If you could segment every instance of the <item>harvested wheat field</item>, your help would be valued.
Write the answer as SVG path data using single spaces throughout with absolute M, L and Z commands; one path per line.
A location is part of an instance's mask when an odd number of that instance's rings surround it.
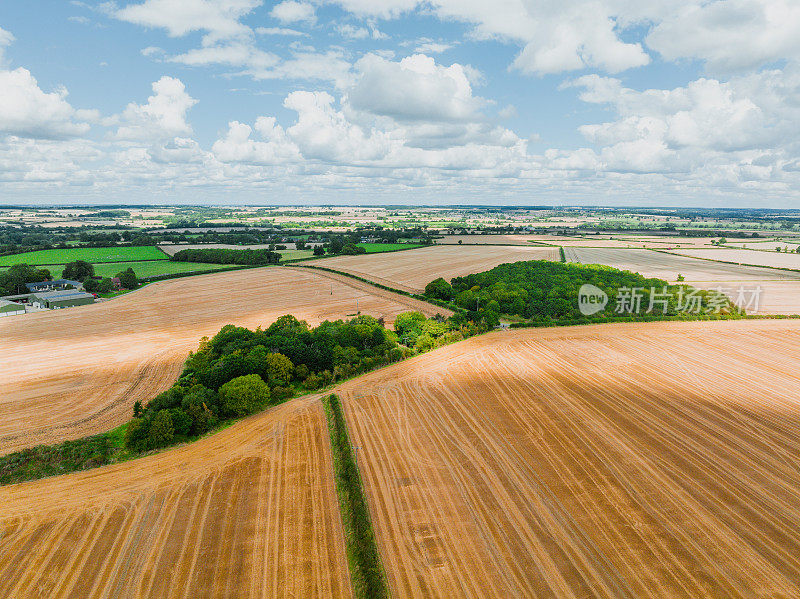
M 686 283 L 704 289 L 719 289 L 736 301 L 740 289 L 745 292 L 746 298 L 742 303 L 750 314 L 800 314 L 800 272 L 723 263 L 670 253 L 641 250 L 585 248 L 564 248 L 567 261 L 588 264 L 602 264 L 639 273 L 647 277 L 655 277 L 674 283 L 681 274 Z M 697 256 L 704 256 L 712 250 L 697 250 Z M 729 251 L 738 253 L 737 249 Z
M 322 404 L 314 398 L 292 401 L 192 444 L 129 462 L 80 473 L 0 488 L 0 597 L 23 599 L 36 598 L 154 597 L 165 598 L 229 597 L 233 598 L 350 597 L 350 585 Z
M 429 282 L 439 277 L 449 280 L 455 277 L 485 271 L 503 263 L 527 260 L 560 260 L 559 248 L 514 246 L 483 246 L 436 246 L 398 252 L 381 254 L 335 257 L 312 262 L 314 266 L 321 266 L 356 275 L 398 289 L 419 294 Z
M 532 241 L 539 241 L 539 238 L 544 236 L 521 234 L 477 234 L 473 235 L 445 235 L 435 241 L 437 244 L 444 245 L 465 244 L 463 245 L 513 245 L 530 246 Z M 547 244 L 554 244 L 548 241 Z
M 774 243 L 766 247 L 762 245 L 759 249 L 732 249 L 728 248 L 683 250 L 675 251 L 673 253 L 691 257 L 723 261 L 747 265 L 762 266 L 775 268 L 800 269 L 800 254 L 792 253 L 776 252 L 775 247 L 784 247 L 784 245 Z
M 345 384 L 341 393 L 372 511 L 380 550 L 395 597 L 572 597 L 643 598 L 647 597 L 768 598 L 800 596 L 800 361 L 800 321 L 729 321 L 710 323 L 664 323 L 608 325 L 495 333 L 443 348 Z
M 49 444 L 110 430 L 128 420 L 135 400 L 146 401 L 170 386 L 178 376 L 188 352 L 196 348 L 202 335 L 214 335 L 225 323 L 251 327 L 268 324 L 287 312 L 315 324 L 325 319 L 337 319 L 356 312 L 356 301 L 361 312 L 393 321 L 395 314 L 415 308 L 431 315 L 444 310 L 364 284 L 347 277 L 309 271 L 274 267 L 184 278 L 157 283 L 111 301 L 85 306 L 0 319 L 0 382 L 0 455 L 40 444 Z

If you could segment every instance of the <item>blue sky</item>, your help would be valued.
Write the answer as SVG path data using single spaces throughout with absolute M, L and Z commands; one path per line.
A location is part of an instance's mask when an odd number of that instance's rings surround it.
M 0 203 L 357 203 L 602 204 L 796 207 L 800 196 L 800 40 L 800 8 L 791 0 L 637 0 L 501 0 L 491 3 L 478 0 L 329 0 L 272 2 L 256 0 L 5 1 L 0 9 Z

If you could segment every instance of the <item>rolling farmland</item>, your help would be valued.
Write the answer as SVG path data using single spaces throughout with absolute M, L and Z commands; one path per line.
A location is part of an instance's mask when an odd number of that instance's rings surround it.
M 350 589 L 342 529 L 331 471 L 332 465 L 321 403 L 313 399 L 299 399 L 250 418 L 212 436 L 168 452 L 91 471 L 0 488 L 0 596 L 20 598 L 114 597 L 227 598 L 350 597 Z
M 449 245 L 461 243 L 465 245 L 531 245 L 542 244 L 567 247 L 630 248 L 639 248 L 646 247 L 656 249 L 665 249 L 669 247 L 685 247 L 690 248 L 710 245 L 711 238 L 706 237 L 696 238 L 672 236 L 622 235 L 595 234 L 578 236 L 574 235 L 501 234 L 494 235 L 447 235 L 437 241 L 438 244 Z
M 735 299 L 736 290 L 743 286 L 748 289 L 760 289 L 758 310 L 748 310 L 752 313 L 769 314 L 800 314 L 800 272 L 721 263 L 687 256 L 642 250 L 586 248 L 564 248 L 567 261 L 589 264 L 604 264 L 617 268 L 637 272 L 647 277 L 657 277 L 674 283 L 679 275 L 683 275 L 686 283 L 705 289 L 720 289 Z M 704 257 L 709 250 L 697 250 L 697 256 Z
M 315 324 L 326 319 L 343 318 L 356 312 L 356 300 L 362 313 L 385 317 L 391 323 L 397 313 L 417 308 L 430 315 L 447 311 L 337 275 L 273 267 L 214 274 L 161 282 L 110 301 L 66 310 L 42 312 L 0 320 L 0 352 L 5 358 L 0 366 L 0 379 L 4 384 L 0 394 L 0 455 L 39 444 L 50 444 L 109 430 L 129 419 L 134 401 L 146 401 L 170 386 L 179 374 L 188 352 L 196 348 L 201 336 L 214 334 L 227 323 L 253 328 L 270 323 L 287 312 Z
M 617 268 L 641 273 L 645 276 L 661 278 L 670 281 L 675 281 L 678 275 L 682 274 L 688 281 L 723 281 L 800 280 L 800 273 L 720 263 L 673 254 L 643 250 L 584 248 L 565 248 L 566 257 L 568 261 L 586 264 L 604 264 Z
M 388 286 L 414 293 L 420 293 L 428 282 L 440 276 L 448 279 L 490 269 L 502 263 L 536 259 L 559 260 L 559 248 L 534 247 L 454 246 L 434 246 L 415 250 L 379 255 L 344 256 L 314 261 L 313 265 L 329 268 L 363 277 Z
M 450 346 L 348 382 L 340 389 L 375 523 L 377 537 L 394 595 L 398 597 L 763 597 L 797 597 L 800 590 L 800 363 L 795 350 L 800 340 L 800 323 L 793 321 L 712 322 L 609 325 L 496 333 Z
M 726 248 L 694 250 L 683 250 L 672 252 L 689 257 L 702 258 L 751 265 L 790 269 L 800 269 L 800 254 L 778 252 L 774 251 L 775 247 L 784 247 L 784 245 L 774 243 L 767 246 L 760 246 L 760 250 L 746 249 L 730 249 Z

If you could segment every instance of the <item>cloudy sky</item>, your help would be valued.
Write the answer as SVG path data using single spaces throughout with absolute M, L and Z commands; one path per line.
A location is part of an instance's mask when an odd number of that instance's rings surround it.
M 800 2 L 793 0 L 246 0 L 3 0 L 0 6 L 0 203 L 219 203 L 568 204 L 798 207 L 800 198 Z

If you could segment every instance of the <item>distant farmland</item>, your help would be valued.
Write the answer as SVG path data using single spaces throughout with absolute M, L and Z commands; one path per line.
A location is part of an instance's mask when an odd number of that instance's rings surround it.
M 416 248 L 423 247 L 422 245 L 418 244 L 392 243 L 360 243 L 356 246 L 364 248 L 367 253 L 378 253 L 391 252 Z
M 112 277 L 131 267 L 139 278 L 188 272 L 199 272 L 232 268 L 238 265 L 228 265 L 185 262 L 174 262 L 167 260 L 153 260 L 149 261 L 119 262 L 98 263 L 94 264 L 95 276 Z M 49 270 L 54 278 L 62 277 L 64 264 L 48 265 L 42 267 Z M 0 270 L 4 270 L 8 267 L 0 267 Z
M 444 309 L 382 290 L 347 277 L 298 269 L 274 267 L 240 270 L 159 282 L 112 300 L 81 307 L 0 319 L 0 370 L 0 455 L 39 444 L 49 444 L 107 431 L 130 419 L 135 400 L 146 402 L 171 385 L 179 375 L 189 351 L 196 349 L 201 336 L 214 334 L 226 323 L 253 328 L 267 325 L 288 312 L 315 325 L 326 319 L 336 320 L 359 311 L 392 322 L 398 313 L 417 309 L 431 316 Z
M 417 293 L 424 289 L 425 285 L 434 279 L 441 276 L 448 280 L 454 277 L 490 269 L 502 263 L 526 260 L 559 260 L 559 249 L 554 247 L 441 245 L 381 255 L 338 256 L 316 261 L 309 264 L 333 269 L 366 278 L 370 280 L 402 290 Z
M 712 257 L 715 250 L 697 250 L 695 258 L 674 253 L 657 252 L 644 249 L 585 248 L 567 247 L 565 251 L 567 261 L 588 264 L 602 264 L 639 273 L 647 277 L 653 277 L 675 282 L 681 274 L 686 283 L 705 289 L 721 289 L 735 300 L 737 288 L 760 289 L 758 310 L 748 309 L 749 313 L 772 314 L 800 314 L 800 272 L 717 262 L 698 259 L 705 256 Z M 731 257 L 750 250 L 719 250 L 731 253 Z M 770 258 L 772 254 L 765 252 L 751 252 Z M 784 256 L 775 252 L 775 257 Z
M 22 263 L 33 265 L 62 265 L 66 263 L 81 260 L 95 264 L 100 263 L 154 260 L 167 260 L 168 256 L 157 248 L 148 246 L 140 247 L 122 246 L 124 247 L 94 248 L 77 248 L 44 250 L 4 256 L 0 256 L 0 266 L 10 266 Z

